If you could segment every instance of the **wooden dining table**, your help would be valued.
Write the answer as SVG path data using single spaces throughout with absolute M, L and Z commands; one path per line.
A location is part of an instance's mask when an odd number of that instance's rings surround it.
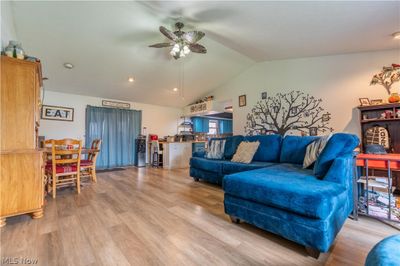
M 83 148 L 81 150 L 81 154 L 86 154 L 98 152 L 100 151 L 99 149 Z M 51 153 L 52 151 L 52 149 L 50 148 L 45 148 L 41 149 L 43 152 L 47 153 Z

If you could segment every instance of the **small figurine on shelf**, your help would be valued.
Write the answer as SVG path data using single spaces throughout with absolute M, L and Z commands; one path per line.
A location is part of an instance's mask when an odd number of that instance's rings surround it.
M 394 117 L 393 112 L 389 110 L 384 111 L 381 115 L 381 119 L 390 119 L 390 118 Z

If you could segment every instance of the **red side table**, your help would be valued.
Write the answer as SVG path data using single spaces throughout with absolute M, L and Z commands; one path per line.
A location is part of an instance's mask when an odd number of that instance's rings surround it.
M 387 154 L 383 155 L 369 154 L 358 154 L 356 158 L 356 166 L 361 167 L 365 169 L 365 175 L 359 179 L 357 175 L 357 183 L 363 183 L 367 186 L 365 188 L 366 194 L 365 198 L 366 210 L 366 215 L 369 215 L 369 206 L 368 202 L 369 198 L 369 186 L 374 187 L 378 187 L 383 189 L 387 189 L 388 195 L 388 220 L 392 220 L 391 217 L 392 213 L 391 208 L 392 184 L 392 171 L 400 171 L 400 154 Z M 370 169 L 377 170 L 382 170 L 387 171 L 387 184 L 375 181 L 375 180 L 369 178 L 371 177 L 369 173 Z M 358 197 L 357 200 L 358 203 Z

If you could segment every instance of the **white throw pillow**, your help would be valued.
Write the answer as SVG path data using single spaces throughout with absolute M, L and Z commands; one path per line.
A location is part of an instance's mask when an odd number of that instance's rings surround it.
M 313 164 L 317 159 L 325 147 L 329 140 L 332 135 L 332 134 L 324 136 L 323 136 L 314 141 L 307 146 L 306 151 L 306 152 L 303 163 L 303 169 L 307 168 Z
M 222 140 L 211 140 L 210 146 L 206 155 L 206 158 L 211 159 L 222 159 L 224 155 L 225 144 L 226 140 L 224 139 Z
M 260 142 L 259 141 L 253 142 L 248 142 L 242 141 L 239 145 L 231 161 L 234 162 L 247 163 L 251 163 L 252 160 L 260 144 Z

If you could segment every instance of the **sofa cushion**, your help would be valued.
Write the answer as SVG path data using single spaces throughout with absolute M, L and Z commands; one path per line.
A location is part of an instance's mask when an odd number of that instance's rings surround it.
M 93 161 L 92 160 L 84 159 L 86 160 L 81 160 L 80 162 L 80 166 L 83 167 L 87 166 L 91 166 L 93 165 Z
M 190 160 L 190 165 L 191 167 L 203 170 L 210 172 L 214 172 L 220 174 L 222 174 L 222 165 L 224 161 L 225 160 L 213 160 L 205 158 L 193 157 Z
M 242 163 L 233 162 L 229 161 L 225 161 L 222 166 L 222 173 L 225 174 L 229 174 L 241 172 L 246 171 L 253 170 L 265 167 L 268 167 L 272 165 L 275 165 L 275 163 L 268 162 L 252 161 L 252 162 L 248 164 Z
M 280 162 L 282 163 L 303 164 L 304 159 L 306 152 L 307 146 L 319 137 L 309 136 L 287 136 L 283 138 L 281 151 L 280 158 Z
M 226 194 L 278 208 L 312 218 L 325 219 L 340 206 L 343 206 L 348 200 L 347 192 L 343 186 L 339 184 L 322 180 L 318 180 L 313 174 L 312 170 L 302 169 L 302 165 L 281 164 L 277 165 L 250 171 L 233 174 L 225 176 L 223 180 L 223 187 Z
M 252 142 L 259 141 L 260 143 L 259 147 L 253 158 L 253 160 L 257 161 L 270 162 L 278 162 L 279 160 L 281 143 L 282 137 L 279 135 L 260 135 L 256 136 L 248 136 L 244 137 L 244 140 L 247 141 Z
M 58 164 L 56 166 L 56 173 L 59 174 L 64 173 L 77 172 L 77 165 L 75 164 L 66 164 L 62 165 Z M 53 164 L 47 164 L 45 168 L 46 173 L 52 173 L 53 168 L 52 165 Z
M 240 135 L 235 135 L 237 136 L 231 136 L 226 138 L 224 154 L 224 158 L 227 160 L 231 160 L 236 151 L 236 150 L 239 145 L 243 140 L 244 137 Z
M 352 154 L 354 149 L 358 146 L 359 140 L 357 136 L 352 134 L 341 133 L 337 133 L 332 135 L 325 147 L 316 161 L 314 167 L 314 175 L 321 179 L 325 176 L 332 164 L 335 158 Z

